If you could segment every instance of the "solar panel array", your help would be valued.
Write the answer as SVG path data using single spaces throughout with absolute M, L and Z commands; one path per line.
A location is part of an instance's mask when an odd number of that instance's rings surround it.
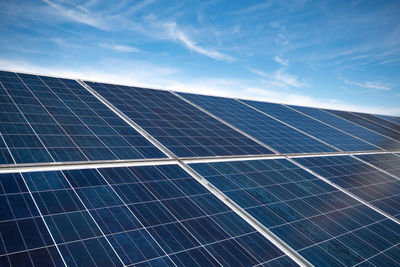
M 10 72 L 0 70 L 0 266 L 298 266 L 391 266 L 400 265 L 400 138 L 398 117 L 312 108 L 200 95 Z

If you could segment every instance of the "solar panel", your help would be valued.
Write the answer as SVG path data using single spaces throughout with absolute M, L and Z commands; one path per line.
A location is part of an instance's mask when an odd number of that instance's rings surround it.
M 387 128 L 398 132 L 400 133 L 400 125 L 397 125 L 397 124 L 378 117 L 372 114 L 361 113 L 357 112 L 353 112 L 353 113 L 370 121 Z
M 367 154 L 365 155 L 357 155 L 356 157 L 377 167 L 399 178 L 400 178 L 400 157 L 399 157 L 394 154 Z
M 374 115 L 378 117 L 386 120 L 396 124 L 400 126 L 400 119 L 399 117 L 384 115 Z
M 305 132 L 343 151 L 353 151 L 376 150 L 378 149 L 376 147 L 362 141 L 335 129 L 325 124 L 321 123 L 302 114 L 282 105 L 263 102 L 251 101 L 245 100 L 246 103 L 260 110 Z
M 273 154 L 274 153 L 226 125 L 206 114 L 167 91 L 140 88 L 91 82 L 84 82 L 106 99 L 117 108 L 154 137 L 176 155 L 180 157 L 212 156 L 243 155 Z
M 179 93 L 180 95 L 210 112 L 216 115 L 220 118 L 252 136 L 281 153 L 304 153 L 327 152 L 337 151 L 336 150 L 282 123 L 252 109 L 233 99 L 227 98 L 207 96 L 183 93 Z
M 334 183 L 340 186 L 364 201 L 371 204 L 390 215 L 397 218 L 400 218 L 400 180 L 382 172 L 356 159 L 349 156 L 338 156 L 334 157 L 317 157 L 296 159 L 296 161 L 314 171 Z
M 7 148 L 4 142 L 4 140 L 0 132 L 0 165 L 3 164 L 12 164 L 13 162 L 13 160 L 10 153 Z
M 108 160 L 150 158 L 165 158 L 166 156 L 136 131 L 110 110 L 95 97 L 74 80 L 61 79 L 31 75 L 0 72 L 1 94 L 5 102 L 0 123 L 0 130 L 14 158 L 17 163 L 31 163 L 50 162 Z
M 356 115 L 346 111 L 332 110 L 325 110 L 328 112 L 333 114 L 350 121 L 366 128 L 391 138 L 395 140 L 400 141 L 400 134 L 394 131 L 376 124 L 368 120 Z
M 72 170 L 23 173 L 23 177 L 62 255 L 68 266 L 87 266 L 91 265 L 104 266 L 136 265 L 157 266 L 191 266 L 195 265 L 204 266 L 222 265 L 227 266 L 245 266 L 262 264 L 271 265 L 282 263 L 295 266 L 294 262 L 275 246 L 177 165 Z M 11 176 L 18 177 L 18 182 L 23 185 L 21 174 L 7 174 L 1 184 L 10 187 Z M 7 250 L 2 253 L 4 257 L 10 258 L 11 251 Z M 44 224 L 33 205 L 38 222 Z M 6 248 L 13 247 L 12 242 L 7 239 Z M 29 238 L 29 233 L 23 231 L 22 238 Z M 41 261 L 49 260 L 49 255 L 43 255 Z M 5 217 L 13 223 L 17 218 Z M 16 209 L 22 205 L 12 204 L 13 208 Z M 32 201 L 28 193 L 25 193 L 28 200 Z M 9 235 L 1 229 L 1 235 Z M 22 251 L 27 249 L 21 245 Z
M 400 241 L 400 225 L 373 210 L 306 171 L 290 162 L 284 159 L 269 160 L 220 162 L 189 164 L 201 175 L 275 234 L 309 261 L 316 266 L 334 266 L 363 264 L 368 265 L 374 264 L 381 265 L 399 264 L 398 257 L 394 256 L 399 250 L 398 246 Z
M 362 127 L 358 125 L 343 119 L 320 109 L 316 108 L 305 107 L 295 106 L 289 106 L 295 109 L 306 114 L 315 118 L 330 125 L 362 139 L 372 144 L 382 148 L 390 150 L 395 149 L 400 149 L 400 143 L 393 140 L 382 135 Z

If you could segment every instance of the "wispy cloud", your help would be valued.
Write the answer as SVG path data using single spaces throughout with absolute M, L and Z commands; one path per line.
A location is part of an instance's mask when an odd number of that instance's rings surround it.
M 370 81 L 362 82 L 353 81 L 346 79 L 341 78 L 341 79 L 345 84 L 350 85 L 356 86 L 364 88 L 377 90 L 384 91 L 390 91 L 392 86 L 392 85 L 380 82 L 374 82 Z
M 51 1 L 49 0 L 42 0 L 55 10 L 58 11 L 58 14 L 67 18 L 73 21 L 74 21 L 94 27 L 100 29 L 104 30 L 108 30 L 109 28 L 100 17 L 95 15 L 91 13 L 86 9 L 82 8 L 80 8 L 76 10 L 72 9 Z
M 271 85 L 278 87 L 280 87 L 275 89 L 284 88 L 288 88 L 292 87 L 296 88 L 311 87 L 311 83 L 304 81 L 300 79 L 296 76 L 288 73 L 285 68 L 280 68 L 272 73 L 268 73 L 263 71 L 251 68 L 248 68 L 248 70 L 266 79 L 264 82 L 266 82 Z
M 131 53 L 137 53 L 142 51 L 139 48 L 127 45 L 114 44 L 104 43 L 99 43 L 99 45 L 100 47 L 116 51 L 120 52 Z
M 282 58 L 279 56 L 275 56 L 274 58 L 275 62 L 276 62 L 281 65 L 286 67 L 288 66 L 290 61 L 287 59 L 286 60 Z
M 220 61 L 232 62 L 236 60 L 234 57 L 228 55 L 215 50 L 210 48 L 206 48 L 199 45 L 194 41 L 186 34 L 181 30 L 179 28 L 175 22 L 169 22 L 171 23 L 167 23 L 163 24 L 163 25 L 167 31 L 169 37 L 173 40 L 180 42 L 187 48 L 190 50 L 206 56 Z

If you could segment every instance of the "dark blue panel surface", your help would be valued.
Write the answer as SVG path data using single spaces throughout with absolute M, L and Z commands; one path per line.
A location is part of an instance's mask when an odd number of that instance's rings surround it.
M 302 153 L 325 152 L 336 151 L 336 150 L 306 135 L 255 110 L 233 99 L 218 97 L 207 96 L 182 93 L 178 93 L 187 99 L 219 117 L 229 123 L 275 149 L 281 153 Z
M 221 162 L 190 164 L 195 170 L 280 238 L 316 266 L 349 266 L 362 263 L 383 262 L 380 255 L 397 246 L 400 241 L 400 226 L 396 223 L 378 213 L 294 164 L 284 159 L 275 160 Z
M 0 72 L 0 92 L 1 100 L 4 104 L 1 109 L 0 131 L 17 163 L 60 161 L 81 161 L 150 158 L 162 158 L 166 156 L 136 131 L 110 110 L 95 97 L 74 80 L 62 79 L 31 75 Z
M 6 146 L 4 142 L 4 140 L 0 132 L 0 165 L 3 164 L 13 164 L 14 162 L 9 151 Z
M 366 119 L 356 115 L 350 112 L 345 111 L 333 110 L 325 110 L 328 112 L 333 114 L 350 121 L 366 128 L 391 138 L 395 140 L 400 141 L 400 133 L 384 127 Z
M 336 156 L 334 157 L 318 157 L 298 159 L 295 160 L 345 189 L 367 202 L 375 206 L 389 214 L 400 219 L 400 180 L 382 172 L 375 168 L 369 165 L 349 156 Z M 360 158 L 372 162 L 378 157 L 370 156 L 360 156 Z M 377 162 L 375 163 L 384 167 L 384 165 Z
M 143 128 L 176 155 L 180 157 L 208 156 L 241 155 L 274 154 L 269 150 L 189 104 L 167 91 L 147 89 L 90 82 L 85 82 L 91 87 L 110 102 L 117 108 Z
M 318 121 L 306 116 L 283 105 L 264 102 L 252 101 L 245 100 L 246 103 L 264 112 L 305 132 L 335 147 L 344 151 L 354 151 L 375 150 L 379 150 L 378 148 L 344 133 Z
M 374 115 L 376 116 L 390 122 L 397 124 L 399 127 L 400 125 L 400 119 L 399 117 L 384 115 Z
M 397 124 L 386 120 L 375 115 L 371 114 L 355 112 L 351 112 L 372 122 L 389 129 L 397 132 L 400 133 L 400 125 Z
M 5 247 L 0 247 L 0 262 L 3 254 L 10 258 L 8 254 L 26 250 L 25 246 L 30 245 L 29 249 L 45 246 L 32 227 L 26 220 L 32 217 L 44 223 L 34 205 L 23 207 L 19 198 L 13 198 L 19 191 L 30 197 L 28 189 L 31 193 L 62 255 L 68 266 L 88 266 L 153 265 L 158 266 L 191 265 L 196 264 L 209 266 L 228 265 L 254 265 L 272 262 L 276 259 L 291 264 L 295 263 L 289 259 L 280 259 L 285 256 L 281 251 L 177 165 L 71 170 L 23 173 L 23 178 L 19 175 L 9 174 L 0 177 L 1 185 L 0 197 L 4 196 L 3 192 L 11 193 L 6 200 L 0 199 L 0 203 L 10 203 L 1 207 L 0 214 L 8 225 L 0 225 Z M 47 242 L 52 242 L 47 231 Z M 43 256 L 50 260 L 49 252 Z
M 400 180 L 400 157 L 395 154 L 368 154 L 364 155 L 357 155 L 356 157 L 373 165 L 399 178 Z
M 57 250 L 48 230 L 28 191 L 20 174 L 0 174 L 0 235 L 1 239 L 0 248 L 0 266 L 28 266 L 32 265 L 39 266 L 44 262 L 48 262 L 49 266 L 54 265 L 59 266 L 63 265 L 61 257 Z
M 293 108 L 317 119 L 346 132 L 362 139 L 368 142 L 381 148 L 390 150 L 393 149 L 400 149 L 400 143 L 387 137 L 377 133 L 334 115 L 323 110 L 317 108 L 313 108 L 296 106 L 290 106 Z

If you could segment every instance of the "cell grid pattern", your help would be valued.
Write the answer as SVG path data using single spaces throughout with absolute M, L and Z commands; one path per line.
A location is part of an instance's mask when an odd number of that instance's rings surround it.
M 356 155 L 355 157 L 360 159 L 375 166 L 380 169 L 385 171 L 391 174 L 400 179 L 400 156 L 399 158 L 396 154 L 392 154 L 387 153 L 383 154 L 374 154 Z
M 295 106 L 289 106 L 295 109 L 312 117 L 328 124 L 339 129 L 368 142 L 380 148 L 387 149 L 387 150 L 400 149 L 400 143 L 383 135 L 377 133 L 346 120 L 320 109 L 316 108 L 305 107 Z
M 399 117 L 384 115 L 374 115 L 376 116 L 383 119 L 396 124 L 399 126 L 400 126 L 400 119 Z
M 19 174 L 8 174 L 1 180 L 10 184 L 10 177 L 17 177 L 19 182 L 26 185 L 36 204 L 39 209 L 26 208 L 26 212 L 21 211 L 18 218 L 11 212 L 3 220 L 10 221 L 13 225 L 29 216 L 35 218 L 40 224 L 47 223 L 49 231 L 42 227 L 40 234 L 46 237 L 48 243 L 36 245 L 49 250 L 57 245 L 60 252 L 53 251 L 54 263 L 50 265 L 62 266 L 61 258 L 70 266 L 222 266 L 254 266 L 258 265 L 275 266 L 282 264 L 289 266 L 297 266 L 294 262 L 187 173 L 177 165 L 130 167 L 34 172 Z M 14 254 L 21 252 L 32 258 L 24 241 L 17 248 L 10 238 L 19 233 L 9 232 L 10 226 L 3 226 L 0 233 L 5 239 L 1 262 L 11 261 Z M 51 258 L 44 252 L 36 257 L 43 262 Z M 29 239 L 28 228 L 21 234 L 21 238 Z M 9 206 L 16 210 L 23 205 L 15 203 Z M 49 230 L 56 244 L 50 242 Z M 32 202 L 31 196 L 26 192 L 26 198 Z
M 166 156 L 146 139 L 109 109 L 76 81 L 72 80 L 6 72 L 0 72 L 0 100 L 1 104 L 0 123 L 0 132 L 16 163 L 35 163 L 81 161 L 110 160 L 152 158 L 165 158 Z M 0 151 L 4 154 L 2 145 L 0 140 Z M 3 161 L 9 162 L 7 158 Z
M 220 162 L 190 164 L 190 166 L 256 219 L 310 262 L 316 266 L 352 266 L 360 264 L 367 265 L 399 265 L 399 259 L 400 225 L 382 215 L 301 168 L 285 159 L 272 159 L 268 160 Z
M 167 91 L 124 86 L 90 82 L 84 82 L 106 99 L 113 105 L 141 127 L 154 137 L 178 157 L 216 156 L 245 155 L 274 154 L 274 153 L 226 125 L 210 116 L 188 103 Z
M 400 180 L 352 157 L 348 156 L 327 156 L 325 157 L 318 157 L 302 158 L 296 159 L 296 161 L 332 182 L 358 197 L 364 201 L 376 207 L 390 215 L 396 218 L 400 219 Z
M 345 111 L 333 110 L 325 110 L 328 112 L 338 116 L 344 119 L 348 120 L 361 126 L 391 138 L 397 141 L 400 141 L 400 133 L 381 126 L 371 121 L 356 115 L 350 112 Z
M 318 121 L 308 117 L 283 105 L 271 103 L 254 101 L 245 100 L 246 103 L 278 119 L 295 127 L 300 130 L 317 138 L 343 151 L 360 151 L 379 150 L 378 148 L 331 127 Z
M 338 151 L 333 148 L 292 128 L 253 109 L 233 99 L 220 97 L 207 96 L 184 93 L 178 93 L 193 103 L 208 111 L 241 130 L 281 153 L 306 153 L 327 152 Z

